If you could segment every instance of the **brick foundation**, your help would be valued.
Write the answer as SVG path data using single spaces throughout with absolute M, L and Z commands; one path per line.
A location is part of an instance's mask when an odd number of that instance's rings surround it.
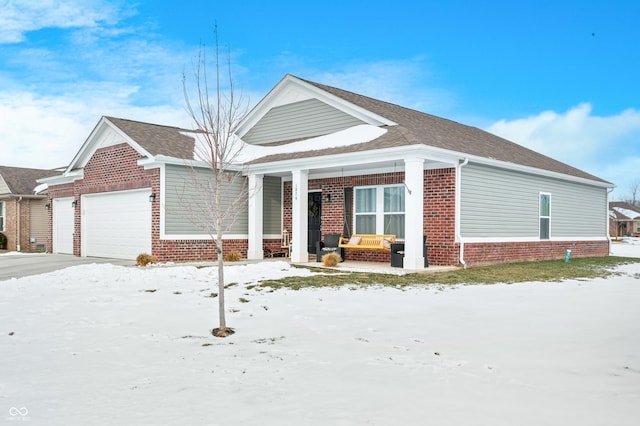
M 533 261 L 563 259 L 567 249 L 571 249 L 571 257 L 607 256 L 609 252 L 609 241 L 552 241 L 530 242 L 498 243 L 465 243 L 464 258 L 467 265 L 478 265 L 520 261 Z

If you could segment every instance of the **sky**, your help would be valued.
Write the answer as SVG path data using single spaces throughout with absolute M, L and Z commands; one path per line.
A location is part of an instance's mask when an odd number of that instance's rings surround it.
M 220 46 L 229 49 L 235 86 L 250 107 L 255 104 L 288 73 L 484 129 L 614 183 L 613 200 L 629 198 L 631 184 L 640 180 L 640 13 L 640 2 L 632 0 L 586 1 L 377 1 L 326 0 L 322 2 L 264 1 L 62 0 L 0 0 L 0 165 L 49 169 L 69 164 L 102 115 L 193 128 L 185 107 L 182 85 L 183 75 L 192 82 L 193 64 L 202 45 L 214 46 L 214 29 L 217 24 Z

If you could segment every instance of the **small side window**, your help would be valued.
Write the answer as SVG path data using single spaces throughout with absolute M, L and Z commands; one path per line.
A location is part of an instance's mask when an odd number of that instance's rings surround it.
M 545 193 L 539 193 L 539 238 L 546 240 L 550 238 L 550 224 L 551 198 L 551 194 Z

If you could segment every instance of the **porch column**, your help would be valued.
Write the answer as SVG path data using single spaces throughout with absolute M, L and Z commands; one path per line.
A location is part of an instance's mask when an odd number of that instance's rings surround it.
M 308 262 L 308 170 L 294 170 L 292 173 L 292 244 L 291 262 Z
M 248 246 L 247 259 L 263 259 L 263 181 L 264 176 L 261 174 L 250 174 L 248 177 Z
M 405 165 L 405 241 L 404 269 L 424 269 L 423 245 L 424 223 L 424 189 L 423 191 L 424 179 L 423 175 L 424 169 L 424 160 L 416 158 L 404 159 Z

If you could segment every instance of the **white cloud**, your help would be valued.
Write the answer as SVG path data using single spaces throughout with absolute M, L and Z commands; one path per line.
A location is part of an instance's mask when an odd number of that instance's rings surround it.
M 521 119 L 510 120 L 502 120 L 490 126 L 488 131 L 612 182 L 617 185 L 616 194 L 622 196 L 627 190 L 628 182 L 640 176 L 640 110 L 629 109 L 615 115 L 607 116 L 597 116 L 593 114 L 591 104 L 585 103 L 576 106 L 563 113 L 545 111 L 537 115 Z
M 183 108 L 169 105 L 162 105 L 151 107 L 138 107 L 129 104 L 126 93 L 122 96 L 115 96 L 111 86 L 105 86 L 77 97 L 39 97 L 29 92 L 0 93 L 0 141 L 2 141 L 2 164 L 9 166 L 41 168 L 47 169 L 67 165 L 82 145 L 102 115 L 107 115 L 161 124 L 191 127 L 191 123 Z M 119 88 L 126 92 L 127 88 Z
M 417 57 L 405 60 L 389 60 L 365 62 L 354 62 L 336 69 L 318 72 L 317 69 L 307 71 L 303 68 L 297 76 L 328 85 L 349 90 L 356 93 L 433 114 L 445 114 L 452 109 L 455 103 L 455 96 L 447 90 L 434 87 L 430 82 L 432 78 L 429 65 L 424 57 Z M 299 63 L 287 64 L 290 68 L 287 72 L 301 68 Z
M 103 24 L 109 24 L 117 21 L 121 12 L 117 3 L 98 0 L 40 0 L 36 1 L 30 0 L 9 0 L 3 2 L 0 11 L 0 43 L 16 43 L 24 41 L 28 32 L 48 28 L 69 28 L 98 27 Z

